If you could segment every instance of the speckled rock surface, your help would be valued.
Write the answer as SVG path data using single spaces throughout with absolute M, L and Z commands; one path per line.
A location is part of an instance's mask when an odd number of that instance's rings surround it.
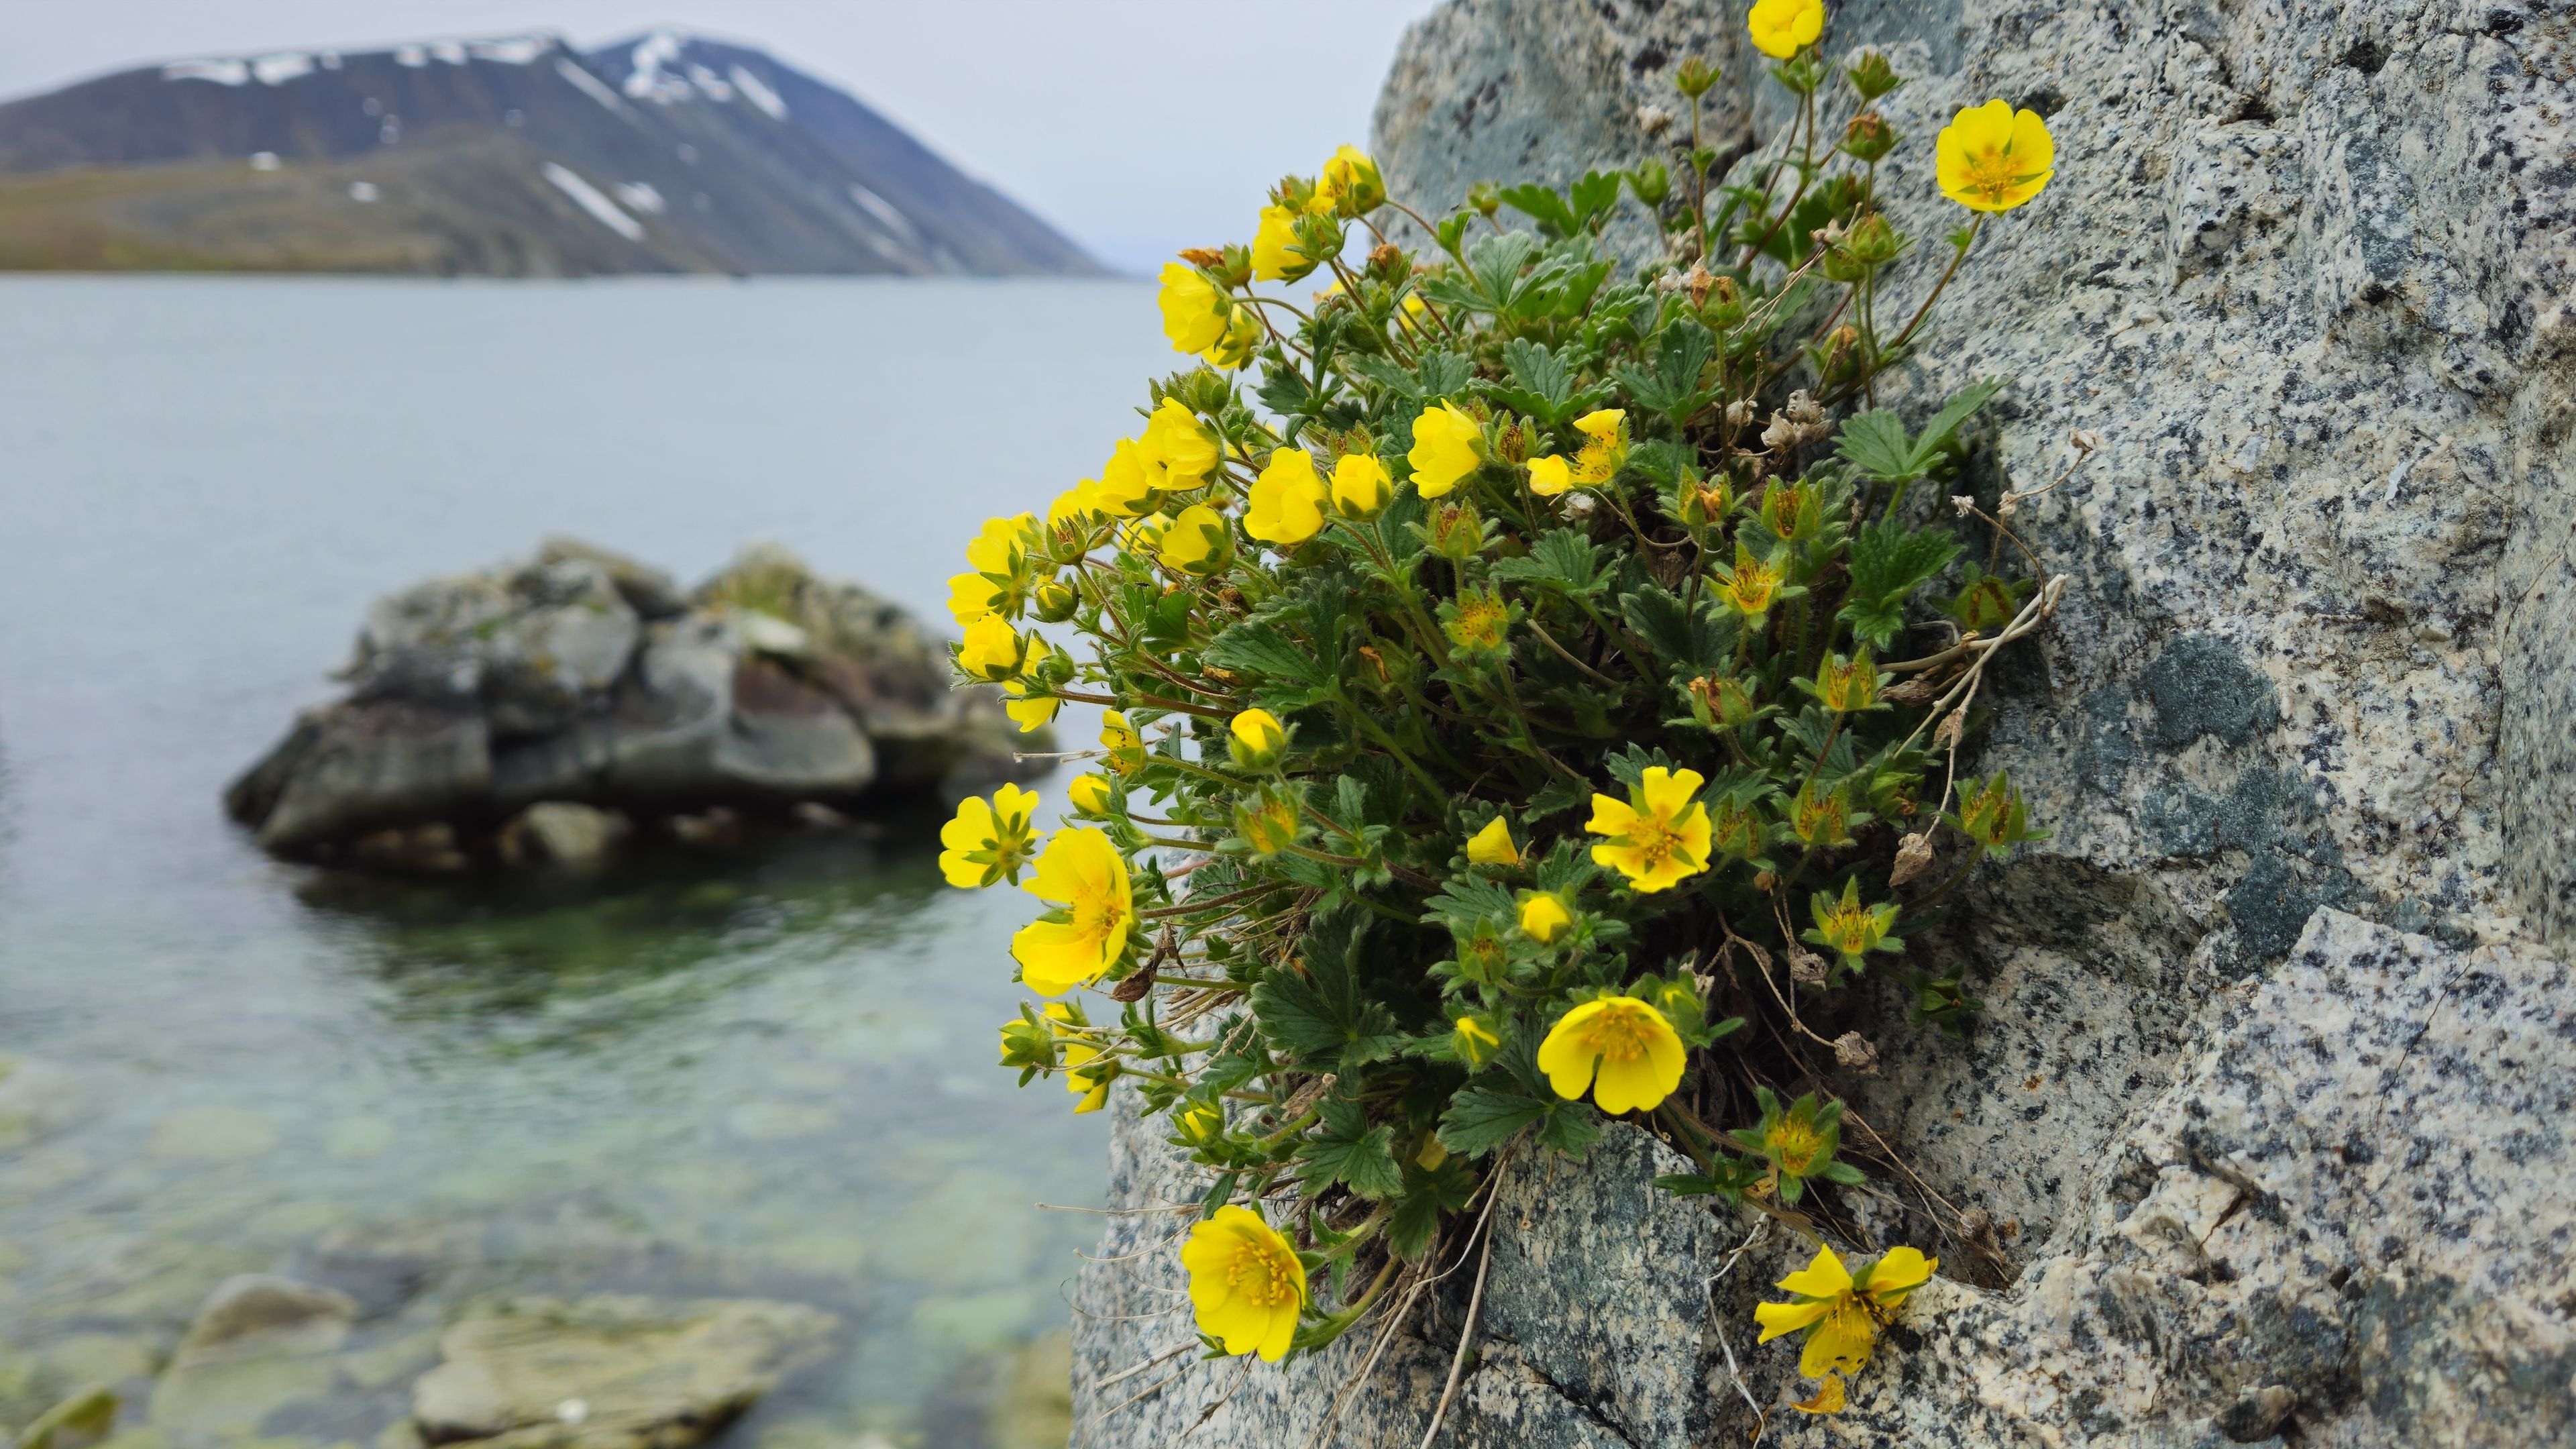
M 2268 981 L 2228 988 L 2213 1009 L 2212 1038 L 2091 1164 L 2079 1218 L 2010 1291 L 1986 1292 L 1943 1277 L 1914 1295 L 1840 1417 L 1814 1420 L 1784 1407 L 1804 1392 L 1787 1347 L 1751 1344 L 1751 1306 L 1806 1250 L 1651 1187 L 1676 1161 L 1643 1135 L 1617 1127 L 1582 1167 L 1557 1161 L 1506 1187 L 1474 1368 L 1467 1374 L 1443 1444 L 1676 1446 L 1743 1441 L 1766 1416 L 1768 1442 L 1803 1449 L 1845 1446 L 2123 1445 L 2205 1449 L 2235 1441 L 2342 1447 L 2567 1444 L 2576 1433 L 2576 1088 L 2576 972 L 2555 956 L 2504 946 L 2463 951 L 2324 909 Z M 1195 1343 L 1174 1255 L 1190 1211 L 1152 1210 L 1204 1191 L 1183 1162 L 1128 1115 L 1120 1123 L 1112 1180 L 1113 1227 L 1076 1285 L 1075 1445 L 1107 1449 L 1171 1443 L 1182 1433 L 1227 1448 L 1307 1444 L 1371 1347 L 1360 1336 L 1289 1369 L 1158 1356 Z M 1418 1443 L 1453 1350 L 1471 1264 L 1397 1337 L 1324 1444 Z
M 1942 946 L 1989 1008 L 1963 1040 L 1907 1027 L 1892 996 L 1850 1022 L 1879 1046 L 1880 1074 L 1832 1082 L 1948 1202 L 1989 1215 L 1993 1237 L 1972 1246 L 1888 1197 L 1864 1221 L 1945 1256 L 1847 1416 L 1772 1421 L 1771 1443 L 2211 1445 L 2292 1437 L 2310 1445 L 2570 1443 L 2576 1265 L 2560 1127 L 2576 991 L 2561 960 L 2576 948 L 2576 10 L 2570 0 L 2437 7 L 2398 0 L 1990 7 L 1945 0 L 1836 3 L 1828 49 L 1884 48 L 1913 81 L 1883 107 L 1911 145 L 1881 184 L 1897 222 L 1934 252 L 1961 214 L 1931 187 L 1928 140 L 1957 107 L 1999 96 L 2050 114 L 2060 164 L 2046 195 L 1991 226 L 1914 367 L 1880 398 L 1915 415 L 1972 379 L 2015 379 L 1981 419 L 1970 483 L 1983 498 L 2056 476 L 2075 428 L 2100 434 L 2100 453 L 2022 518 L 2049 567 L 2073 578 L 2054 629 L 1999 681 L 1982 767 L 2008 767 L 2056 838 L 1980 881 Z M 1479 180 L 1551 179 L 1673 152 L 1683 139 L 1670 68 L 1693 51 L 1726 69 L 1705 113 L 1709 143 L 1733 159 L 1774 137 L 1787 112 L 1741 41 L 1742 6 L 1710 0 L 1452 0 L 1409 34 L 1379 104 L 1375 147 L 1395 195 L 1438 211 Z M 1700 1375 L 1700 1419 L 1666 1417 L 1653 1390 L 1556 1373 L 1543 1327 L 1493 1350 L 1467 1394 L 1513 1392 L 1443 1442 L 1718 1442 L 1747 1428 L 1717 1339 L 1650 1307 L 1653 1374 Z M 1498 1249 L 1494 1288 L 1616 1305 L 1685 1268 L 1621 1257 L 1623 1229 L 1589 1235 L 1603 1267 Z M 1399 1416 L 1446 1364 L 1438 1317 L 1353 1411 Z M 1245 1405 L 1277 1391 L 1259 1369 L 1192 1442 L 1300 1442 Z M 1608 1157 L 1564 1188 L 1574 1218 L 1636 1191 L 1644 1169 Z M 1717 1322 L 1741 1324 L 1760 1278 L 1788 1266 L 1774 1243 L 1719 1284 Z M 1781 1354 L 1737 1345 L 1750 1394 L 1777 1403 Z M 1134 1359 L 1087 1319 L 1077 1358 L 1104 1376 Z M 1654 244 L 1648 220 L 1627 200 L 1612 242 L 1632 257 Z M 1704 1284 L 1742 1233 L 1722 1223 L 1689 1261 Z M 1384 1419 L 1341 1443 L 1406 1443 L 1399 1420 Z M 1930 283 L 1922 255 L 1891 284 L 1901 298 Z M 1297 1404 L 1348 1370 L 1320 1362 Z M 1165 1442 L 1097 1428 L 1097 1445 Z

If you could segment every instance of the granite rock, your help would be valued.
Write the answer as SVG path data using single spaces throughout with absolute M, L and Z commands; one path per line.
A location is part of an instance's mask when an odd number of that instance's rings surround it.
M 1979 769 L 2008 768 L 2054 839 L 1980 875 L 1937 944 L 1989 1009 L 1958 1039 L 1908 1025 L 1893 991 L 1821 1026 L 1871 1042 L 1876 1071 L 1817 1069 L 1922 1179 L 1855 1195 L 1865 1231 L 1945 1258 L 1837 1419 L 1774 1414 L 1770 1442 L 1964 1445 L 2493 1444 L 2568 1442 L 2575 1247 L 2560 1126 L 2576 993 L 2562 960 L 2576 938 L 2576 406 L 2576 6 L 2557 0 L 2456 9 L 2374 0 L 2023 8 L 1849 0 L 1833 6 L 1829 52 L 1882 48 L 1913 81 L 1882 104 L 1910 145 L 1880 183 L 1895 222 L 1922 242 L 1888 286 L 1919 295 L 1959 214 L 1930 184 L 1929 139 L 1957 108 L 1999 96 L 2050 116 L 2059 169 L 2041 200 L 1991 224 L 1916 359 L 1879 397 L 1915 419 L 1971 380 L 2013 378 L 1974 428 L 1966 487 L 1985 499 L 2058 476 L 2080 428 L 2103 442 L 2065 484 L 2020 514 L 2041 558 L 2072 581 L 2053 626 L 1997 679 Z M 1725 70 L 1701 120 L 1724 165 L 1739 167 L 1789 121 L 1783 98 L 1741 41 L 1742 7 L 1705 0 L 1451 0 L 1407 34 L 1378 107 L 1375 148 L 1394 195 L 1436 214 L 1478 181 L 1553 180 L 1678 152 L 1688 127 L 1671 68 L 1694 52 Z M 1722 1224 L 1706 1245 L 1651 1263 L 1624 1257 L 1623 1227 L 1554 1258 L 1499 1245 L 1490 1308 L 1521 1291 L 1632 1313 L 1640 1382 L 1611 1385 L 1551 1367 L 1595 1328 L 1498 1340 L 1469 1381 L 1450 1442 L 1704 1443 L 1749 1431 L 1752 1412 L 1798 1397 L 1776 1345 L 1711 1374 L 1703 1327 L 1672 1322 L 1655 1282 L 1718 1277 L 1744 1233 Z M 1394 1343 L 1361 1407 L 1398 1418 L 1447 1360 L 1440 1327 Z M 1261 1369 L 1197 1437 L 1222 1445 L 1281 1442 L 1293 1425 L 1238 1406 L 1281 1397 Z M 1576 1221 L 1643 1191 L 1641 1167 L 1606 1149 L 1565 1191 Z M 1709 1325 L 1746 1325 L 1755 1290 L 1796 1256 L 1774 1241 L 1721 1279 Z M 1131 1328 L 1078 1318 L 1077 1363 L 1093 1384 L 1139 1357 Z M 1610 241 L 1633 260 L 1655 253 L 1656 226 L 1625 199 Z M 1655 1377 L 1700 1384 L 1702 1421 L 1665 1416 Z M 1294 1413 L 1351 1365 L 1306 1368 Z M 1102 1286 L 1095 1312 L 1164 1306 Z M 1358 1430 L 1342 1443 L 1399 1442 L 1404 1422 Z M 1081 1443 L 1160 1442 L 1105 1425 Z

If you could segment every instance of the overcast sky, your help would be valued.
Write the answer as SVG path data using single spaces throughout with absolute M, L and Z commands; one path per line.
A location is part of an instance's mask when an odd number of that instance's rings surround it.
M 14 97 L 150 61 L 300 48 L 358 49 L 403 40 L 558 31 L 585 48 L 664 24 L 761 45 L 785 62 L 844 86 L 971 173 L 994 183 L 1113 265 L 1142 272 L 1178 247 L 1249 238 L 1263 189 L 1284 172 L 1312 172 L 1338 143 L 1366 144 L 1369 114 L 1398 38 L 1435 0 L 726 0 L 0 0 L 0 96 Z

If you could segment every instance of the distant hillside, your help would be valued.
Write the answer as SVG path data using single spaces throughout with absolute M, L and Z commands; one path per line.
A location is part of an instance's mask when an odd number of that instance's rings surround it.
M 525 276 L 627 273 L 1097 275 L 1104 270 L 1064 237 L 1000 193 L 964 175 L 853 97 L 751 49 L 660 31 L 584 53 L 549 35 L 415 44 L 369 53 L 298 52 L 188 60 L 128 71 L 0 106 L 0 268 L 317 270 Z

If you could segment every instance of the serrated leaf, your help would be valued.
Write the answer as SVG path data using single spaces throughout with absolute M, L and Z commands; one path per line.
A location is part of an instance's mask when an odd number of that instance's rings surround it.
M 1435 1242 L 1442 1215 L 1464 1209 L 1472 1197 L 1477 1181 L 1461 1160 L 1451 1159 L 1432 1171 L 1410 1166 L 1404 1171 L 1405 1191 L 1391 1215 L 1386 1229 L 1390 1248 L 1402 1259 L 1419 1259 Z
M 1568 193 L 1574 229 L 1588 226 L 1593 219 L 1606 213 L 1617 204 L 1623 172 L 1589 171 L 1570 186 Z
M 1578 1160 L 1583 1158 L 1601 1131 L 1599 1115 L 1593 1107 L 1584 1102 L 1564 1102 L 1558 1104 L 1538 1121 L 1537 1140 L 1543 1145 Z
M 1532 546 L 1528 556 L 1501 560 L 1493 570 L 1499 580 L 1534 583 L 1571 596 L 1588 597 L 1601 591 L 1608 583 L 1599 570 L 1599 549 L 1588 536 L 1574 530 L 1559 529 L 1543 534 Z
M 1502 203 L 1531 217 L 1547 235 L 1558 237 L 1571 236 L 1581 224 L 1565 199 L 1549 188 L 1533 183 L 1525 183 L 1498 192 Z
M 1202 658 L 1230 671 L 1245 672 L 1319 687 L 1331 681 L 1326 667 L 1275 625 L 1259 620 L 1246 620 L 1230 627 L 1207 646 Z M 1190 600 L 1186 594 L 1174 594 L 1186 607 Z
M 1902 421 L 1894 412 L 1883 410 L 1860 414 L 1845 421 L 1839 431 L 1836 454 L 1877 477 L 1890 481 L 1907 481 L 1920 475 Z
M 1442 1115 L 1436 1135 L 1448 1150 L 1468 1156 L 1481 1156 L 1501 1147 L 1525 1128 L 1551 1114 L 1551 1103 L 1513 1092 L 1470 1086 L 1458 1092 Z
M 1713 666 L 1729 656 L 1731 624 L 1719 613 L 1712 599 L 1703 596 L 1695 604 L 1651 581 L 1639 589 L 1621 596 L 1621 613 L 1632 629 L 1667 662 L 1679 670 L 1697 672 Z
M 1956 429 L 2010 382 L 2009 378 L 1995 378 L 1976 383 L 1956 393 L 1926 426 L 1914 447 L 1915 459 L 1919 466 L 1927 466 L 1941 449 L 1945 448 Z
M 1903 627 L 1903 607 L 1908 595 L 1945 569 L 1960 553 L 1960 543 L 1946 530 L 1911 528 L 1898 520 L 1891 519 L 1862 527 L 1852 535 L 1847 563 L 1851 582 L 1847 600 L 1837 617 L 1851 624 L 1857 637 L 1884 649 Z
M 1393 1155 L 1391 1125 L 1369 1125 L 1358 1103 L 1328 1097 L 1322 1107 L 1323 1123 L 1301 1145 L 1299 1157 L 1305 1164 L 1301 1172 L 1311 1190 L 1332 1183 L 1346 1184 L 1357 1194 L 1375 1200 L 1392 1196 L 1403 1187 L 1403 1174 Z

